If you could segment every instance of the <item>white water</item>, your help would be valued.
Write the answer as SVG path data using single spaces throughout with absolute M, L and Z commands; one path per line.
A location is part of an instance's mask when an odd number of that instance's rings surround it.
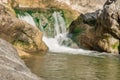
M 87 55 L 93 52 L 94 51 L 90 51 L 82 49 L 76 49 L 72 48 L 62 45 L 63 41 L 66 41 L 67 42 L 70 38 L 67 37 L 67 32 L 65 23 L 64 19 L 60 13 L 56 12 L 53 13 L 54 23 L 55 21 L 54 25 L 54 29 L 56 34 L 55 34 L 54 38 L 50 37 L 52 38 L 48 38 L 47 36 L 43 36 L 43 40 L 49 48 L 50 53 L 51 52 L 59 53 L 63 53 L 78 54 L 82 54 Z M 25 15 L 27 16 L 20 16 L 19 14 L 19 18 L 33 25 L 34 27 L 35 25 L 35 23 L 32 17 L 33 16 L 31 16 L 28 14 Z
M 63 41 L 68 41 L 70 38 L 67 37 L 67 33 L 65 21 L 61 14 L 58 12 L 54 12 L 53 15 L 54 21 L 55 19 L 54 24 L 54 30 L 56 34 L 55 34 L 54 38 L 48 38 L 45 36 L 43 37 L 43 41 L 46 43 L 49 48 L 49 50 L 50 52 L 63 53 L 80 54 L 81 52 L 81 54 L 84 53 L 82 54 L 86 53 L 90 53 L 92 51 L 89 51 L 81 49 L 76 49 L 72 48 L 62 45 Z
M 60 53 L 64 53 L 77 54 L 84 54 L 86 55 L 93 52 L 91 51 L 90 51 L 82 49 L 76 49 L 64 46 L 60 45 L 57 39 L 55 38 L 48 38 L 44 36 L 43 39 L 43 40 L 47 45 L 49 48 L 50 53 L 51 52 Z
M 34 26 L 36 26 L 36 25 L 31 15 L 27 13 L 26 12 L 24 17 L 24 15 L 19 15 L 18 13 L 18 18 L 25 21 L 30 24 Z
M 65 21 L 61 14 L 59 12 L 55 12 L 53 13 L 54 23 L 54 31 L 55 31 L 54 35 L 58 35 L 62 33 L 66 33 L 66 27 L 65 29 L 66 26 Z

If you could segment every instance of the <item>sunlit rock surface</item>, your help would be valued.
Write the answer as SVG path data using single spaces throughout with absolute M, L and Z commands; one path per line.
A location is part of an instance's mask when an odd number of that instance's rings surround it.
M 13 14 L 9 12 L 9 8 L 7 8 L 3 5 L 0 5 L 0 38 L 2 38 L 6 40 L 14 45 L 18 48 L 24 51 L 31 52 L 46 51 L 47 51 L 48 48 L 47 47 L 43 41 L 42 40 L 42 32 L 40 32 L 40 30 L 38 28 L 31 25 L 24 21 L 22 21 L 18 19 L 14 16 L 10 15 Z
M 39 78 L 32 73 L 31 72 L 25 65 L 23 61 L 19 58 L 18 53 L 15 48 L 13 48 L 11 44 L 1 39 L 0 40 L 0 80 L 43 80 Z
M 15 16 L 16 16 L 15 12 L 10 5 L 2 3 L 1 1 L 0 3 L 0 15 Z
M 40 30 L 36 28 L 37 27 L 32 26 L 29 24 L 14 17 L 2 15 L 0 15 L 0 23 L 1 21 L 0 26 L 0 37 L 6 40 L 14 45 L 18 48 L 24 51 L 30 52 L 45 51 L 48 49 L 44 42 L 42 40 L 42 32 L 38 31 Z
M 37 7 L 42 8 L 48 8 L 55 7 L 62 8 L 66 9 L 64 8 L 70 7 L 70 8 L 78 11 L 83 13 L 88 12 L 90 12 L 96 10 L 100 8 L 102 8 L 102 6 L 106 0 L 30 0 L 32 1 L 25 0 L 21 0 L 17 1 L 17 0 L 16 1 L 19 5 L 19 7 L 29 7 L 33 8 Z
M 73 9 L 78 11 L 82 13 L 91 12 L 92 12 L 98 9 L 102 9 L 102 6 L 106 0 L 57 0 L 58 2 L 65 3 L 71 7 Z

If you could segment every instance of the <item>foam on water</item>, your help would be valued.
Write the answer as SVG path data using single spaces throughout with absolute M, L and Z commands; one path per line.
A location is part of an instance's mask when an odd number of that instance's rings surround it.
M 93 52 L 91 51 L 90 51 L 82 49 L 76 49 L 68 47 L 61 45 L 59 45 L 59 43 L 56 38 L 48 38 L 44 36 L 43 39 L 43 40 L 49 48 L 50 53 L 51 52 L 60 53 L 64 53 L 77 54 L 87 54 Z

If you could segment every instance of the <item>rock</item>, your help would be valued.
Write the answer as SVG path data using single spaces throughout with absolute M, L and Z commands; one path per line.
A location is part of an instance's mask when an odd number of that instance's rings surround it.
M 98 41 L 99 44 L 98 45 L 104 50 L 108 52 L 117 53 L 119 53 L 120 51 L 120 47 L 119 49 L 120 43 L 119 44 L 120 40 L 119 42 L 120 38 L 120 27 L 119 16 L 118 12 L 120 11 L 119 7 L 119 3 L 118 5 L 116 4 L 120 2 L 118 1 L 120 0 L 113 0 L 113 2 L 111 4 L 107 5 L 105 4 L 108 2 L 105 3 L 104 8 L 102 11 L 102 13 L 98 16 L 97 20 L 96 31 L 96 36 L 98 36 L 102 38 L 99 40 Z M 104 42 L 103 40 L 104 38 Z
M 62 8 L 66 9 L 66 7 L 70 7 L 72 9 L 79 11 L 80 13 L 91 12 L 92 12 L 98 9 L 101 9 L 103 4 L 104 4 L 105 0 L 93 0 L 95 1 L 91 0 L 76 0 L 78 1 L 72 0 L 48 0 L 50 1 L 46 0 L 34 0 L 36 1 L 32 0 L 31 1 L 25 0 L 18 0 L 20 1 L 17 0 L 16 1 L 19 5 L 19 7 L 26 7 L 37 8 L 35 7 L 39 8 L 37 7 L 42 8 L 53 8 L 58 7 L 56 8 L 60 8 L 64 9 Z
M 42 40 L 42 32 L 39 31 L 39 29 L 25 22 L 20 20 L 15 17 L 10 16 L 0 15 L 0 37 L 6 40 L 14 45 L 16 45 L 14 46 L 24 51 L 29 52 L 34 52 L 47 51 L 48 48 L 47 47 L 43 41 Z
M 69 32 L 71 34 L 72 33 L 73 34 L 72 38 L 80 47 L 86 48 L 86 47 L 84 47 L 84 46 L 87 46 L 88 49 L 92 49 L 90 48 L 90 45 L 92 45 L 92 43 L 89 43 L 91 40 L 88 39 L 89 37 L 94 37 L 92 35 L 94 33 L 94 30 L 93 28 L 97 21 L 97 14 L 98 14 L 99 10 L 97 10 L 96 12 L 92 12 L 92 13 L 86 13 L 86 14 L 82 14 L 75 20 L 70 24 L 70 27 L 69 27 Z M 87 42 L 85 40 L 89 40 L 89 41 L 87 41 L 88 42 L 87 45 L 84 45 L 85 42 Z M 85 36 L 87 32 L 88 36 Z M 81 35 L 82 38 L 79 38 L 80 37 L 79 35 Z M 85 40 L 81 40 L 81 39 L 85 39 Z M 87 45 L 89 45 L 89 48 L 88 47 Z M 91 33 L 92 32 L 92 33 Z M 90 35 L 91 35 L 91 36 Z M 84 46 L 83 46 L 84 45 Z
M 0 15 L 15 16 L 16 16 L 15 12 L 12 8 L 12 7 L 8 5 L 3 3 L 0 1 Z
M 25 65 L 23 61 L 19 58 L 18 54 L 15 48 L 13 48 L 11 44 L 1 39 L 0 40 L 0 80 L 43 80 L 37 77 L 37 76 L 32 73 L 31 72 Z
M 81 16 L 79 16 L 79 18 L 73 22 L 74 24 L 71 24 L 70 29 L 70 31 L 69 32 L 74 34 L 74 31 L 77 29 L 81 29 L 78 31 L 81 31 L 83 28 L 84 30 L 81 34 L 81 32 L 77 32 L 79 33 L 76 37 L 77 40 L 79 45 L 87 49 L 90 49 L 99 51 L 103 52 L 106 51 L 104 52 L 109 52 L 115 54 L 119 54 L 120 52 L 120 12 L 119 3 L 118 5 L 119 1 L 120 0 L 116 0 L 109 4 L 107 4 L 107 1 L 104 5 L 104 9 L 102 10 L 96 11 L 98 12 L 84 14 Z M 78 23 L 78 19 L 80 19 L 79 21 Z M 94 23 L 90 23 L 92 22 L 94 21 Z M 75 24 L 75 26 L 73 25 Z M 77 23 L 77 27 L 76 25 Z
M 79 17 L 70 24 L 69 31 L 70 33 L 74 33 L 75 31 L 76 30 L 81 29 L 85 29 L 85 31 L 88 27 L 86 26 L 91 26 L 91 27 L 95 25 L 96 24 L 98 15 L 101 10 L 97 10 L 97 11 L 90 13 L 82 14 L 81 13 Z
M 0 1 L 0 37 L 6 40 L 14 45 L 16 46 L 14 47 L 18 47 L 16 48 L 27 52 L 34 52 L 47 51 L 48 48 L 47 47 L 43 41 L 42 40 L 42 32 L 39 31 L 39 29 L 31 25 L 26 22 L 20 20 L 16 18 L 13 12 L 14 12 L 14 11 L 11 6 L 8 5 L 10 3 L 6 4 L 2 3 L 2 5 Z M 12 1 L 10 4 L 11 5 Z

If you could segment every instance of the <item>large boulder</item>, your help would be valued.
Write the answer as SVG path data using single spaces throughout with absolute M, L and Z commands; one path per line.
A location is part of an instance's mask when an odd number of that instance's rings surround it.
M 78 42 L 80 46 L 81 46 L 87 49 L 97 50 L 103 52 L 103 51 L 112 53 L 117 54 L 119 54 L 120 50 L 120 7 L 119 5 L 120 1 L 118 0 L 112 0 L 112 2 L 109 2 L 109 0 L 107 0 L 103 7 L 103 10 L 99 10 L 93 13 L 90 13 L 84 14 L 81 16 L 71 24 L 70 29 L 70 33 L 71 33 L 75 34 L 74 33 L 78 28 L 79 30 L 80 28 L 79 33 L 81 29 L 85 29 L 83 30 L 85 31 L 81 30 L 84 32 L 78 34 L 76 39 L 77 39 Z M 75 24 L 77 23 L 77 27 L 73 25 Z M 79 21 L 78 23 L 78 19 L 80 19 Z M 85 27 L 83 26 L 84 24 L 85 26 Z
M 69 29 L 69 33 L 72 34 L 72 37 L 71 37 L 79 46 L 83 48 L 92 49 L 91 45 L 92 46 L 93 46 L 91 40 L 89 38 L 93 39 L 94 37 L 94 35 L 93 35 L 95 32 L 94 28 L 96 27 L 94 27 L 97 21 L 97 14 L 98 14 L 100 10 L 97 10 L 97 11 L 90 13 L 82 14 L 75 20 L 71 23 Z M 87 40 L 89 41 L 86 41 Z
M 48 49 L 48 48 L 42 40 L 42 32 L 37 28 L 31 25 L 24 21 L 22 21 L 18 19 L 15 17 L 15 13 L 11 6 L 2 2 L 0 2 L 0 38 L 2 38 L 13 44 L 16 48 L 27 52 L 34 52 L 47 51 Z
M 14 45 L 16 45 L 14 46 L 24 51 L 28 52 L 32 52 L 45 51 L 48 49 L 44 42 L 42 40 L 42 32 L 39 31 L 39 29 L 23 21 L 18 19 L 15 17 L 3 15 L 0 15 L 0 37 L 6 40 Z
M 13 48 L 11 44 L 1 39 L 0 40 L 0 80 L 43 80 L 37 77 L 37 76 L 32 73 L 31 72 L 25 65 L 23 61 L 19 58 L 18 54 L 15 48 Z
M 3 3 L 0 3 L 0 38 L 2 38 L 13 44 L 16 48 L 27 52 L 36 52 L 47 51 L 48 49 L 48 48 L 42 40 L 42 33 L 38 28 L 31 25 L 24 21 L 22 21 L 15 17 L 15 13 L 11 6 L 8 5 Z

